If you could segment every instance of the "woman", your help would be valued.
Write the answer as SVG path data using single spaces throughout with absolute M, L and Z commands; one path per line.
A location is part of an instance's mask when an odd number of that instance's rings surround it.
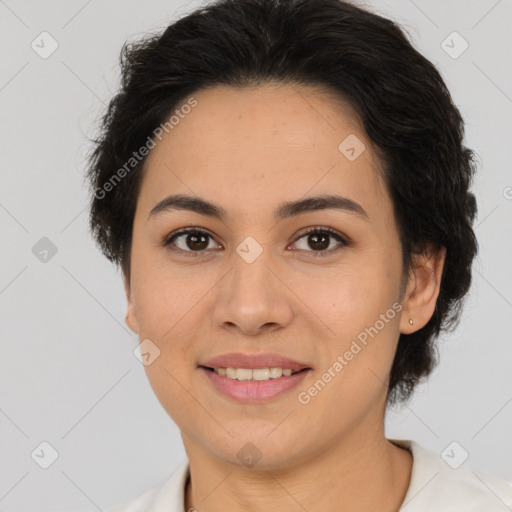
M 454 443 L 442 457 L 409 440 L 386 439 L 384 429 L 386 406 L 408 400 L 417 384 L 435 368 L 435 339 L 442 329 L 455 325 L 471 281 L 471 264 L 478 248 L 472 226 L 477 206 L 469 189 L 474 171 L 473 152 L 463 145 L 463 121 L 435 67 L 414 49 L 395 23 L 341 0 L 219 0 L 175 22 L 162 33 L 122 49 L 122 91 L 111 101 L 91 157 L 88 174 L 92 190 L 91 229 L 105 255 L 122 269 L 128 305 L 126 323 L 139 336 L 141 357 L 155 395 L 180 429 L 188 460 L 167 480 L 111 510 L 122 511 L 313 510 L 336 511 L 504 510 L 512 505 L 512 488 L 506 481 L 473 471 L 463 460 L 463 446 Z

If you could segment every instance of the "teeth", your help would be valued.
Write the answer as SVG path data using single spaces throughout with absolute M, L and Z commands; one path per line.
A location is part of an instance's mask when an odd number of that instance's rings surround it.
M 233 379 L 237 379 L 237 370 L 234 368 L 226 368 L 226 376 Z
M 264 368 L 262 369 L 246 370 L 251 373 L 252 373 L 252 376 L 253 380 L 257 380 L 260 381 L 265 380 L 269 380 L 270 378 L 270 369 L 268 368 Z
M 284 371 L 280 368 L 271 368 L 269 369 L 270 377 L 273 378 L 278 378 L 282 376 L 283 372 Z
M 250 369 L 241 369 L 239 368 L 235 370 L 236 372 L 236 378 L 239 380 L 251 380 L 252 378 L 252 370 Z
M 264 381 L 277 378 L 284 376 L 289 376 L 297 372 L 287 368 L 271 367 L 273 368 L 260 368 L 256 369 L 236 368 L 214 368 L 214 371 L 220 375 L 236 380 L 242 381 L 243 380 Z

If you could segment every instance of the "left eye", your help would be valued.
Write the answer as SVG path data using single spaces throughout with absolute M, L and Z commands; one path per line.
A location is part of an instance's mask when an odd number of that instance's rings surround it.
M 297 238 L 295 244 L 306 238 L 306 245 L 315 250 L 311 251 L 303 248 L 299 248 L 300 251 L 313 252 L 315 256 L 325 256 L 327 252 L 331 253 L 336 252 L 348 244 L 347 240 L 340 234 L 330 228 L 320 228 L 316 227 L 310 229 Z M 207 232 L 198 228 L 187 228 L 174 233 L 167 238 L 164 243 L 165 247 L 174 245 L 178 248 L 172 248 L 172 251 L 186 253 L 200 253 L 210 248 L 210 240 L 213 241 L 213 237 Z M 340 248 L 336 249 L 329 249 L 332 239 L 338 240 Z M 222 248 L 218 244 L 214 244 L 217 248 Z M 181 239 L 181 247 L 177 241 Z
M 314 257 L 322 256 L 326 256 L 326 252 L 332 253 L 337 251 L 348 244 L 344 237 L 330 228 L 312 228 L 298 238 L 298 242 L 305 237 L 307 246 L 314 248 L 314 251 L 305 251 L 316 253 Z M 331 244 L 332 238 L 339 242 L 339 247 L 336 249 L 328 249 Z M 304 250 L 303 248 L 298 250 Z

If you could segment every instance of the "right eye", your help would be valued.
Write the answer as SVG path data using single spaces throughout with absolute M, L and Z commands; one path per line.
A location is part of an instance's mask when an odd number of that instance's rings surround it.
M 166 238 L 164 245 L 169 247 L 172 251 L 180 253 L 192 253 L 205 252 L 209 247 L 210 243 L 208 239 L 213 241 L 213 237 L 209 233 L 202 229 L 198 228 L 183 228 L 173 233 Z M 217 244 L 216 244 L 217 248 L 221 247 Z

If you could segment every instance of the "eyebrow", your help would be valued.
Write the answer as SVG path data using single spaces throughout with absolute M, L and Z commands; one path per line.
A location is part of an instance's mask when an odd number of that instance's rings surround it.
M 368 219 L 368 215 L 362 206 L 358 203 L 348 198 L 337 195 L 321 195 L 293 201 L 288 201 L 280 203 L 274 213 L 275 220 L 278 221 L 305 213 L 310 212 L 329 209 L 341 210 L 353 214 L 364 219 Z M 160 201 L 149 213 L 148 220 L 153 217 L 164 212 L 176 210 L 186 210 L 221 220 L 225 220 L 228 216 L 227 210 L 203 198 L 178 194 L 169 196 Z

